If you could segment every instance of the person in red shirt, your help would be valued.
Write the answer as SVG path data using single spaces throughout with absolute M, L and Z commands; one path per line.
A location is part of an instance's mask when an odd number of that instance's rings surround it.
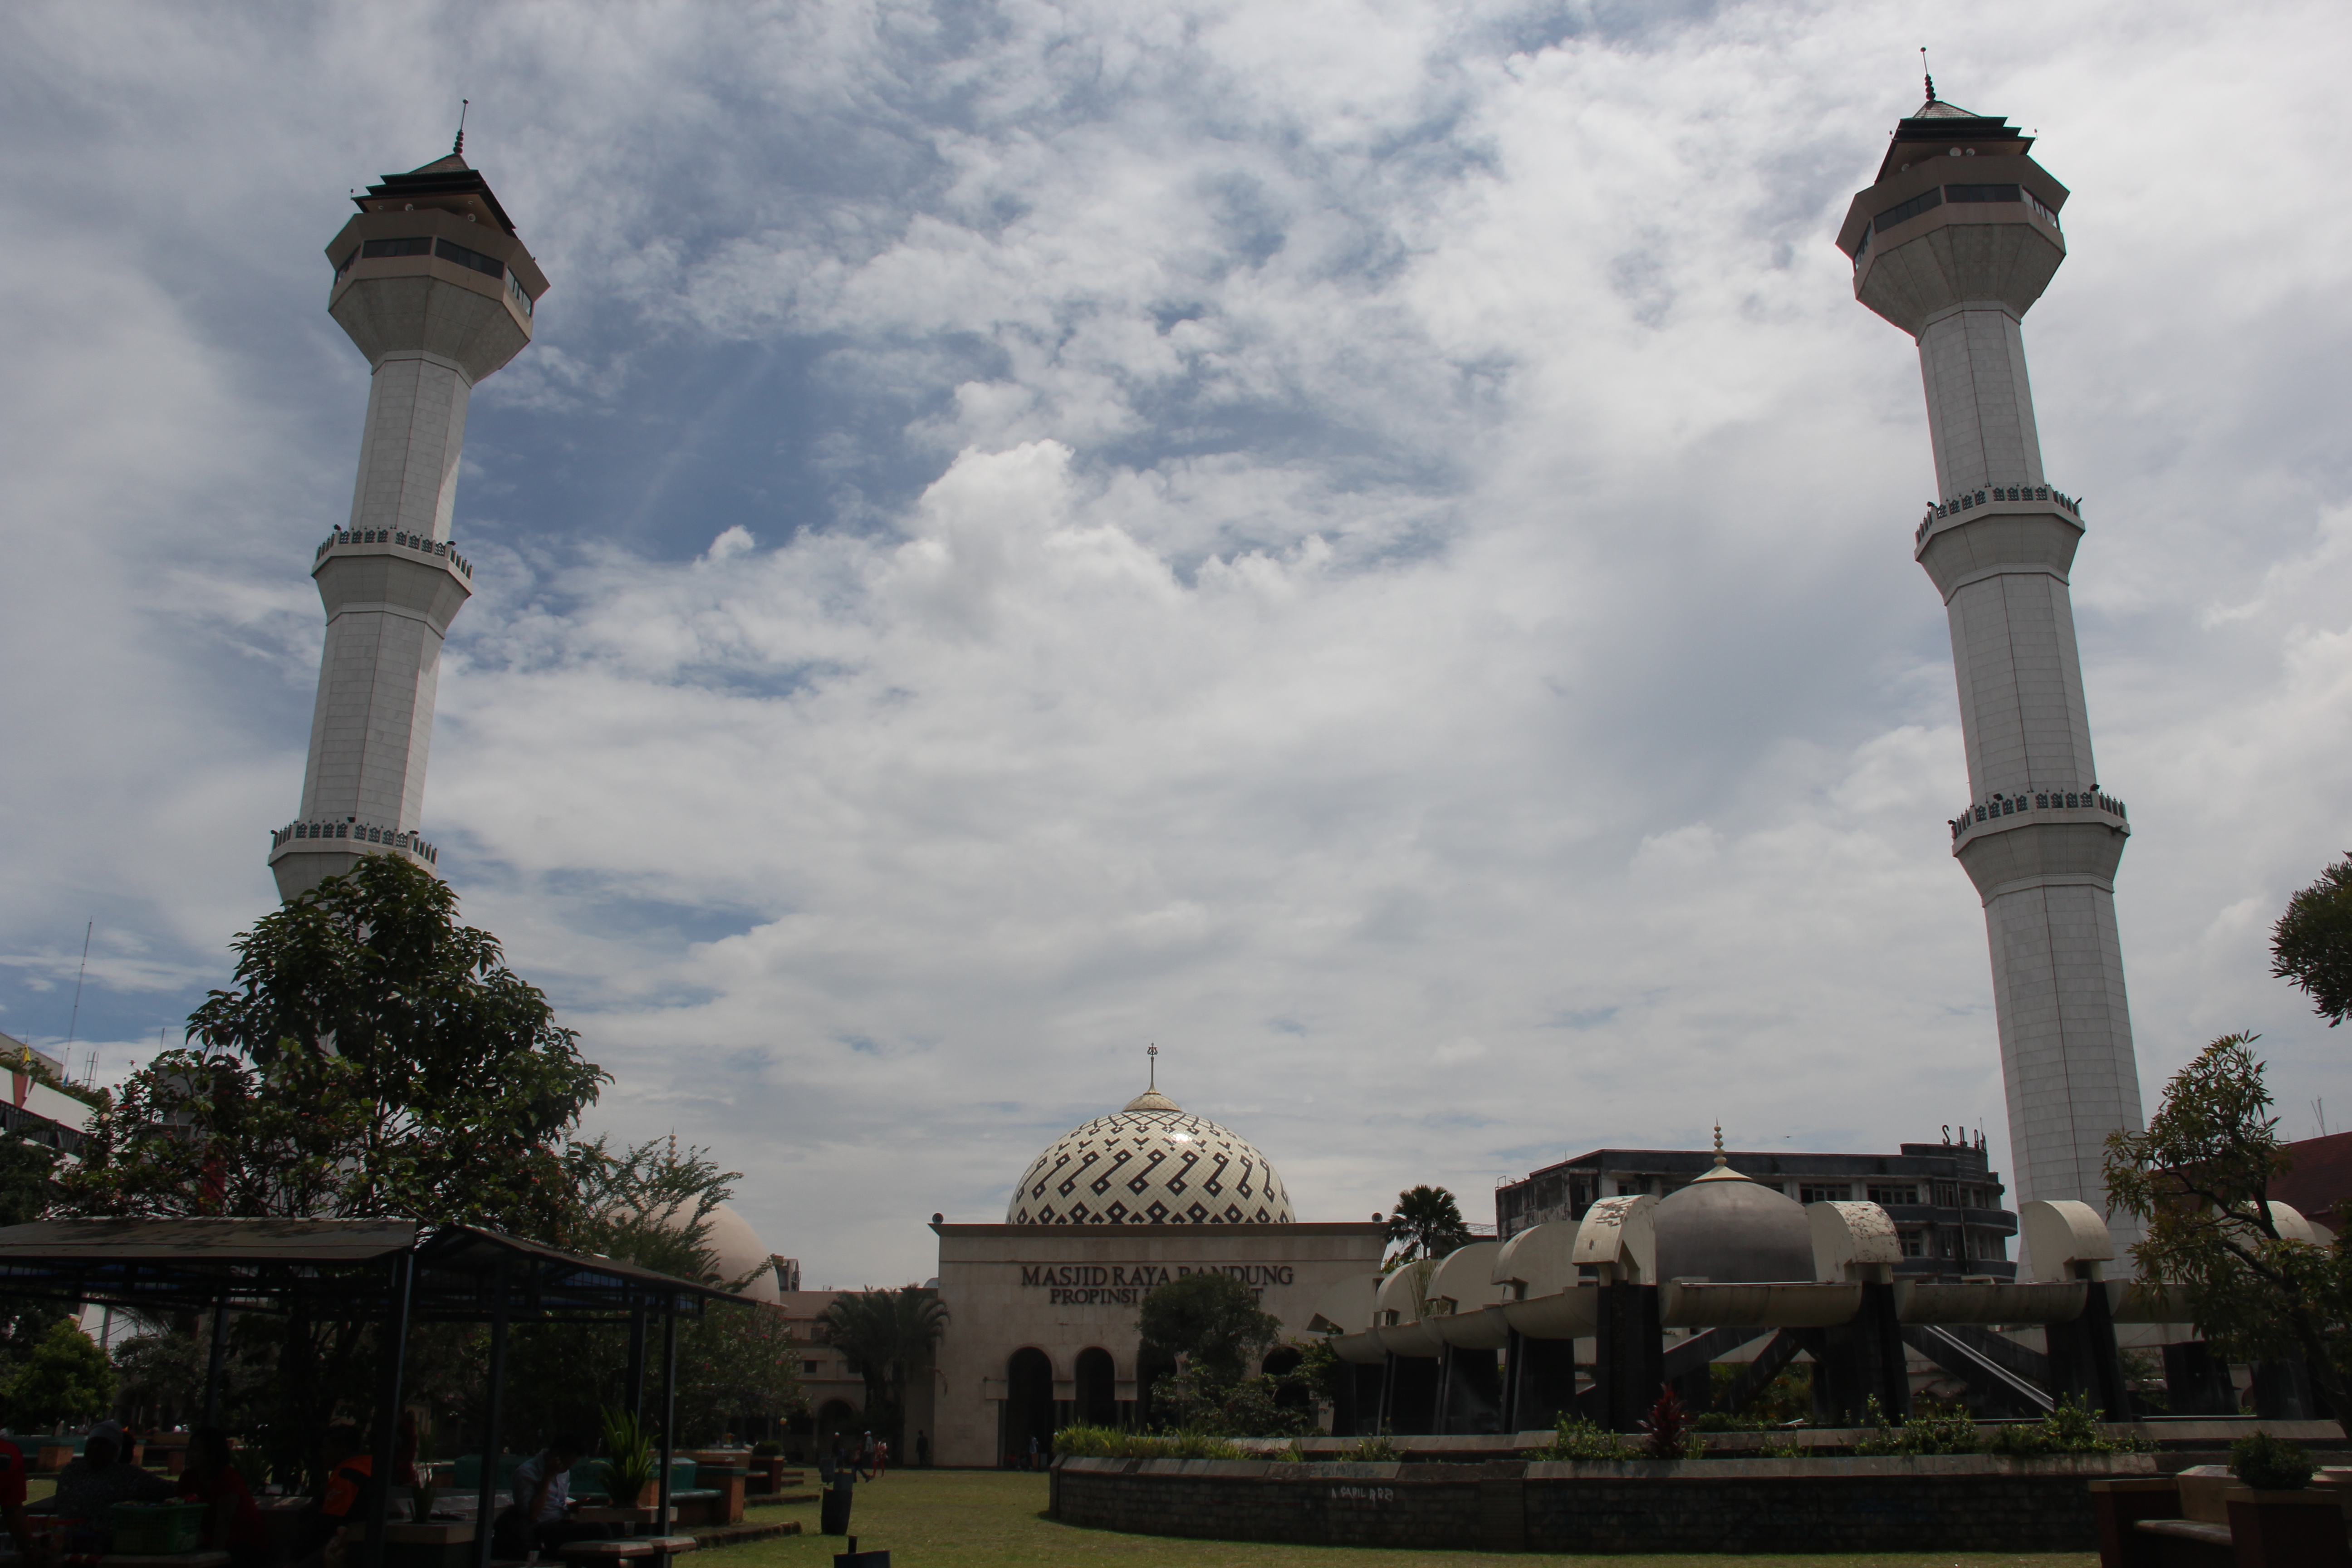
M 217 1426 L 199 1426 L 191 1431 L 185 1468 L 180 1479 L 179 1496 L 208 1505 L 202 1541 L 205 1549 L 227 1551 L 231 1568 L 262 1568 L 271 1556 L 271 1534 L 242 1475 L 236 1468 L 227 1435 Z

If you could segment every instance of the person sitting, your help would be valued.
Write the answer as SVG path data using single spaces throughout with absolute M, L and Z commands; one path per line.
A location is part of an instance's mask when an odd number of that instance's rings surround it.
M 204 1426 L 193 1429 L 177 1492 L 181 1498 L 206 1505 L 201 1542 L 203 1550 L 226 1552 L 233 1568 L 259 1568 L 271 1557 L 272 1537 L 245 1479 L 235 1465 L 228 1436 L 218 1426 Z
M 365 1449 L 357 1426 L 344 1421 L 329 1426 L 322 1438 L 322 1456 L 328 1479 L 320 1506 L 307 1515 L 294 1558 L 299 1568 L 320 1568 L 327 1548 L 346 1526 L 363 1525 L 373 1517 L 374 1500 L 373 1471 L 373 1456 Z
M 173 1482 L 121 1460 L 121 1427 L 111 1421 L 99 1424 L 85 1443 L 83 1455 L 68 1463 L 58 1474 L 54 1495 L 54 1511 L 62 1519 L 78 1521 L 79 1529 L 72 1537 L 76 1549 L 111 1551 L 111 1508 L 117 1501 L 160 1502 L 173 1497 Z
M 533 1552 L 551 1552 L 570 1541 L 603 1538 L 610 1533 L 606 1527 L 572 1521 L 570 1516 L 569 1472 L 581 1459 L 586 1446 L 575 1437 L 564 1434 L 515 1468 L 511 1479 L 512 1505 L 499 1514 L 495 1525 L 494 1548 L 499 1557 L 522 1558 Z

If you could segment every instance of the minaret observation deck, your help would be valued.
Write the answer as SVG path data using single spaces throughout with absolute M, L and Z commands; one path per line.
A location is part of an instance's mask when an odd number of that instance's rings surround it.
M 299 816 L 272 834 L 269 860 L 282 898 L 289 900 L 370 852 L 404 854 L 429 867 L 438 855 L 418 834 L 441 648 L 449 624 L 471 594 L 472 565 L 451 543 L 454 500 L 470 390 L 530 342 L 534 306 L 550 286 L 484 179 L 456 153 L 407 174 L 388 175 L 353 200 L 360 210 L 326 248 L 335 270 L 328 310 L 369 360 L 373 373 L 351 518 L 317 549 L 312 568 L 328 621 Z
M 1858 300 L 1917 340 L 1938 490 L 1915 533 L 1915 554 L 1948 605 L 1971 801 L 1951 825 L 1955 854 L 1975 884 L 1986 912 L 2018 1200 L 2081 1199 L 2105 1210 L 2104 1141 L 2111 1131 L 2141 1128 L 2141 1104 L 2114 906 L 2114 877 L 2130 828 L 2121 804 L 2097 782 L 2071 605 L 2069 573 L 2084 527 L 2079 504 L 2044 474 L 2021 327 L 2066 254 L 2058 216 L 2070 193 L 2028 155 L 2032 140 L 1999 118 L 1979 116 L 1934 99 L 1900 123 L 1874 184 L 1855 196 L 1840 232 Z

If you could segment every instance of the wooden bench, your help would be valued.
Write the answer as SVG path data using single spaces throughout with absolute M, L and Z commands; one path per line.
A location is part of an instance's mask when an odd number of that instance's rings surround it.
M 698 1543 L 691 1535 L 638 1537 L 615 1540 L 585 1540 L 566 1543 L 556 1550 L 566 1563 L 583 1566 L 651 1558 L 658 1554 L 674 1554 L 694 1551 Z

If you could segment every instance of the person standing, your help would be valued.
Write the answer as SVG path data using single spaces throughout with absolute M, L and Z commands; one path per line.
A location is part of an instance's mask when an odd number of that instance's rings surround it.
M 915 1442 L 916 1463 L 919 1468 L 927 1468 L 930 1467 L 929 1443 L 925 1430 L 919 1429 Z

